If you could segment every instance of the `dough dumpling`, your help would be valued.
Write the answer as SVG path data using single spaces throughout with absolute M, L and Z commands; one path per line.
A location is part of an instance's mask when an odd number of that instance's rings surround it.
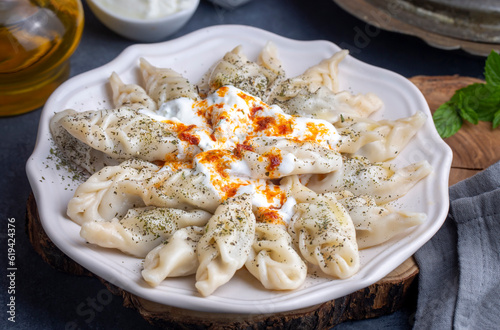
M 373 93 L 359 94 L 354 95 L 347 91 L 342 91 L 335 93 L 331 91 L 326 87 L 322 86 L 312 93 L 308 91 L 303 90 L 295 96 L 279 104 L 287 113 L 301 116 L 322 119 L 335 124 L 346 120 L 350 118 L 365 118 L 376 111 L 382 108 L 383 104 L 382 100 Z
M 409 228 L 422 224 L 426 218 L 426 214 L 413 212 L 399 211 L 393 210 L 387 206 L 379 206 L 373 197 L 364 195 L 362 196 L 355 196 L 349 192 L 341 192 L 337 197 L 338 201 L 343 205 L 350 215 L 356 230 L 356 236 L 359 249 L 363 249 L 378 245 L 387 241 Z
M 123 218 L 128 210 L 136 207 L 151 206 L 189 210 L 196 209 L 214 212 L 222 200 L 214 189 L 207 186 L 207 179 L 204 173 L 195 173 L 194 169 L 189 168 L 173 169 L 167 165 L 162 167 L 142 160 L 128 160 L 117 166 L 109 166 L 92 175 L 89 179 L 78 187 L 73 197 L 68 204 L 68 216 L 74 221 L 81 225 L 88 221 L 110 221 L 114 218 Z
M 273 42 L 267 42 L 262 50 L 259 55 L 257 63 L 261 66 L 266 68 L 270 70 L 276 74 L 276 79 L 284 77 L 285 73 L 278 55 L 278 50 L 276 46 Z
M 80 234 L 87 242 L 108 248 L 115 248 L 130 255 L 143 258 L 154 248 L 167 239 L 175 232 L 181 228 L 189 226 L 204 226 L 211 216 L 210 213 L 200 210 L 185 211 L 181 209 L 149 207 L 138 208 L 130 209 L 122 219 L 114 218 L 110 222 L 94 221 L 89 221 L 82 224 Z
M 289 139 L 256 138 L 251 141 L 252 150 L 241 149 L 240 153 L 243 161 L 245 161 L 250 170 L 252 178 L 261 179 L 268 179 L 279 178 L 290 175 L 309 173 L 328 173 L 339 169 L 342 165 L 342 156 L 335 150 L 329 149 L 314 143 L 306 142 L 299 142 Z
M 319 88 L 324 87 L 333 92 L 339 92 L 338 65 L 348 54 L 348 50 L 341 50 L 329 58 L 324 60 L 318 64 L 309 68 L 302 74 L 298 76 L 284 80 L 276 89 L 273 96 L 273 103 L 280 103 L 295 97 L 300 94 L 311 94 L 317 91 Z
M 366 195 L 373 196 L 379 205 L 394 200 L 403 196 L 417 183 L 432 171 L 431 165 L 426 161 L 421 161 L 398 169 L 394 164 L 386 163 L 371 163 L 366 158 L 360 157 L 343 157 L 343 167 L 337 171 L 324 175 L 312 175 L 307 183 L 307 187 L 318 193 L 335 192 L 346 190 L 351 191 L 357 195 Z
M 355 274 L 358 270 L 360 266 L 360 262 L 355 230 L 353 223 L 349 215 L 342 205 L 337 202 L 333 196 L 319 195 L 307 202 L 299 203 L 296 206 L 296 212 L 293 216 L 289 225 L 288 230 L 298 250 L 304 259 L 312 264 L 318 266 L 324 273 L 336 278 L 345 279 Z
M 149 161 L 173 159 L 185 159 L 199 151 L 198 147 L 178 138 L 177 131 L 177 126 L 171 123 L 157 121 L 146 115 L 141 114 L 127 107 L 114 109 L 82 112 L 78 113 L 68 113 L 58 120 L 59 124 L 73 136 L 94 149 L 102 152 L 112 158 L 123 160 L 134 157 Z
M 275 290 L 291 290 L 296 289 L 304 283 L 307 275 L 307 267 L 304 262 L 293 247 L 291 238 L 284 225 L 257 222 L 255 232 L 255 237 L 250 254 L 245 264 L 248 271 L 258 279 L 266 289 Z
M 121 186 L 124 180 L 140 181 L 151 178 L 153 174 L 159 167 L 151 163 L 138 160 L 130 160 L 116 166 L 108 166 L 95 173 L 91 176 L 75 190 L 74 195 L 68 204 L 67 213 L 71 220 L 81 225 L 87 222 L 102 221 L 110 221 L 114 218 L 123 218 L 130 208 L 142 207 L 146 205 L 138 193 L 134 190 L 129 192 Z
M 77 114 L 76 110 L 68 109 L 57 113 L 50 119 L 50 130 L 54 142 L 64 158 L 70 162 L 82 168 L 91 174 L 96 172 L 106 166 L 111 166 L 118 165 L 121 161 L 105 154 L 101 151 L 94 149 L 88 145 L 71 135 L 61 124 L 61 119 L 70 116 Z
M 223 199 L 214 188 L 204 173 L 197 173 L 193 168 L 188 168 L 173 170 L 164 167 L 149 179 L 139 182 L 140 186 L 139 190 L 141 197 L 147 205 L 151 205 L 184 209 L 200 209 L 213 213 L 220 204 L 222 203 Z M 135 182 L 129 181 L 130 186 L 129 190 L 134 189 Z
M 169 68 L 159 68 L 154 66 L 142 57 L 140 60 L 140 67 L 144 81 L 146 82 L 146 92 L 156 103 L 159 109 L 162 104 L 168 101 L 179 98 L 184 97 L 195 100 L 200 98 L 194 85 L 193 85 L 185 78 L 180 74 Z
M 348 50 L 340 50 L 333 55 L 329 58 L 322 61 L 320 63 L 309 68 L 301 75 L 302 79 L 307 82 L 309 91 L 312 92 L 316 90 L 322 86 L 326 87 L 333 92 L 338 92 L 339 88 L 338 67 L 340 62 L 345 59 L 348 54 Z
M 200 239 L 197 245 L 197 253 L 200 264 L 196 273 L 196 287 L 203 296 L 207 296 L 213 293 L 217 288 L 226 283 L 234 276 L 235 272 L 244 265 L 249 255 L 255 233 L 255 217 L 252 211 L 251 198 L 250 194 L 244 194 L 226 200 L 223 204 L 219 206 L 213 216 L 208 222 L 205 229 L 205 233 Z
M 223 86 L 231 85 L 265 101 L 275 81 L 278 81 L 282 72 L 279 68 L 279 62 L 275 59 L 271 49 L 266 50 L 259 59 L 263 65 L 250 61 L 244 53 L 241 45 L 236 47 L 231 51 L 226 53 L 222 59 L 204 75 L 200 84 L 200 94 L 211 93 Z
M 141 86 L 134 84 L 124 84 L 120 78 L 117 73 L 113 72 L 110 78 L 110 84 L 112 91 L 114 107 L 117 108 L 124 107 L 128 107 L 135 110 L 146 109 L 153 111 L 157 110 L 157 105 Z
M 317 193 L 312 190 L 304 185 L 301 181 L 301 176 L 295 175 L 291 175 L 280 180 L 280 185 L 283 190 L 287 192 L 287 198 L 293 197 L 296 201 L 298 203 L 309 201 L 317 196 Z M 309 177 L 304 175 L 306 182 Z
M 396 157 L 425 123 L 426 117 L 422 112 L 418 112 L 410 117 L 394 120 L 384 120 L 376 121 L 366 118 L 346 121 L 342 123 L 337 123 L 336 126 L 341 137 L 341 141 L 339 144 L 339 152 L 346 153 L 365 157 L 372 162 L 383 162 L 388 161 Z
M 204 232 L 204 227 L 190 226 L 178 230 L 164 242 L 156 247 L 148 253 L 144 261 L 144 268 L 141 273 L 145 281 L 150 285 L 154 287 L 159 285 L 162 281 L 168 277 L 174 277 L 185 276 L 195 274 L 199 264 L 196 251 L 196 247 L 199 240 L 202 236 Z

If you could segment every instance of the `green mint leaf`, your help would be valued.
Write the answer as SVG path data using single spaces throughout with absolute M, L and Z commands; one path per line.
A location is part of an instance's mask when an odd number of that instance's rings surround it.
M 478 99 L 478 103 L 477 107 L 473 107 L 475 108 L 478 115 L 478 119 L 482 121 L 492 121 L 493 117 L 495 113 L 500 107 L 500 88 L 491 89 L 490 87 L 487 94 L 484 94 L 482 98 Z
M 485 67 L 485 71 L 484 73 L 486 82 L 491 85 L 494 86 L 500 86 L 500 55 L 496 52 L 492 50 L 486 60 Z
M 453 96 L 452 95 L 451 101 L 458 103 L 459 102 L 460 94 L 467 96 L 467 101 L 471 107 L 475 107 L 479 106 L 480 101 L 484 100 L 490 97 L 493 90 L 496 90 L 496 88 L 492 88 L 483 83 L 474 83 L 467 86 L 457 90 Z
M 477 125 L 478 121 L 478 115 L 474 109 L 474 108 L 470 106 L 470 96 L 468 95 L 464 92 L 459 92 L 458 95 L 459 102 L 457 103 L 457 107 L 459 111 L 459 115 L 464 119 L 475 125 Z
M 480 121 L 487 121 L 492 122 L 493 129 L 497 128 L 500 124 L 500 54 L 492 50 L 485 62 L 484 72 L 486 83 L 475 83 L 460 89 L 456 91 L 449 101 L 439 107 L 434 114 L 433 117 L 436 128 L 441 137 L 444 138 L 454 135 L 461 127 L 464 119 L 476 125 Z
M 457 104 L 460 104 L 462 108 L 472 108 L 477 114 L 477 119 L 481 121 L 491 121 L 495 112 L 500 108 L 500 87 L 494 87 L 490 85 L 478 83 L 475 83 L 456 91 L 451 100 Z
M 493 129 L 496 129 L 500 124 L 500 110 L 498 110 L 494 115 L 492 121 L 492 125 Z
M 482 121 L 492 121 L 494 117 L 496 112 L 500 109 L 500 102 L 495 103 L 488 106 L 484 106 L 480 108 L 477 114 L 478 114 L 478 119 Z
M 497 89 L 492 90 L 489 95 L 485 98 L 481 100 L 476 112 L 478 113 L 478 119 L 482 121 L 492 121 L 495 113 L 500 109 L 500 88 L 495 88 Z
M 443 139 L 449 137 L 453 135 L 461 128 L 462 124 L 462 119 L 458 113 L 457 108 L 454 102 L 448 101 L 442 105 L 434 112 L 433 119 L 437 130 L 439 134 Z

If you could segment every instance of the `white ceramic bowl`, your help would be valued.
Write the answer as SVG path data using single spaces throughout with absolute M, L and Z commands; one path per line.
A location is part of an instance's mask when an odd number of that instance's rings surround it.
M 127 17 L 117 14 L 93 0 L 87 0 L 87 3 L 92 11 L 101 22 L 107 27 L 118 34 L 132 40 L 144 42 L 156 42 L 161 40 L 176 32 L 186 24 L 195 12 L 199 4 L 199 0 L 194 0 L 192 7 L 185 9 L 173 14 L 158 18 L 150 19 L 143 19 Z

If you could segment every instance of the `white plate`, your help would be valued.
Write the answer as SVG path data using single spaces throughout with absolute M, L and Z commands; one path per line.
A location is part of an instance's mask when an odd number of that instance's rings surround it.
M 70 175 L 64 167 L 57 167 L 58 161 L 51 156 L 52 142 L 49 131 L 49 120 L 54 113 L 70 107 L 79 111 L 112 107 L 107 79 L 114 70 L 126 83 L 140 82 L 137 62 L 142 56 L 158 67 L 171 67 L 195 83 L 207 69 L 228 51 L 241 43 L 249 59 L 255 59 L 267 41 L 275 42 L 288 76 L 295 76 L 339 50 L 338 46 L 326 41 L 300 41 L 287 39 L 259 29 L 243 26 L 216 26 L 200 30 L 175 40 L 154 44 L 135 45 L 128 48 L 112 62 L 68 80 L 56 90 L 47 102 L 41 116 L 36 147 L 27 164 L 27 172 L 37 203 L 41 221 L 48 236 L 64 253 L 95 274 L 131 293 L 162 304 L 199 311 L 235 313 L 273 313 L 303 308 L 340 297 L 375 283 L 397 267 L 433 236 L 445 220 L 448 209 L 448 179 L 452 156 L 451 151 L 438 135 L 434 127 L 427 103 L 417 88 L 405 78 L 392 72 L 363 63 L 349 56 L 339 65 L 341 88 L 356 92 L 373 92 L 380 96 L 385 105 L 374 117 L 394 119 L 411 115 L 420 109 L 428 115 L 425 125 L 394 162 L 400 166 L 425 159 L 433 166 L 435 171 L 397 202 L 399 208 L 426 213 L 429 217 L 425 223 L 382 245 L 361 252 L 361 269 L 355 276 L 344 280 L 309 277 L 302 288 L 289 292 L 266 291 L 246 270 L 240 270 L 232 280 L 207 298 L 201 297 L 194 288 L 194 276 L 166 280 L 158 288 L 151 288 L 142 279 L 140 273 L 142 260 L 127 256 L 120 252 L 87 244 L 79 235 L 79 226 L 66 217 L 66 206 L 77 184 L 70 179 Z

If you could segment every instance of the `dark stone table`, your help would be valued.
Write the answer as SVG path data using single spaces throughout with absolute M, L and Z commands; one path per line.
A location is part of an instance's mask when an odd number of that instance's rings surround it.
M 97 279 L 71 276 L 52 269 L 33 250 L 24 231 L 26 201 L 31 190 L 25 172 L 25 164 L 35 145 L 37 129 L 41 108 L 26 114 L 12 117 L 0 118 L 1 143 L 0 208 L 2 215 L 0 233 L 0 275 L 2 285 L 0 291 L 0 329 L 62 329 L 76 326 L 82 329 L 147 329 L 152 327 L 134 311 L 123 307 L 121 298 L 111 295 Z M 196 13 L 187 25 L 166 40 L 175 38 L 204 27 L 222 24 L 239 24 L 255 26 L 292 39 L 309 40 L 326 39 L 350 50 L 351 55 L 365 62 L 391 70 L 407 77 L 418 75 L 452 75 L 456 74 L 481 78 L 483 73 L 484 58 L 470 55 L 462 51 L 447 51 L 434 48 L 414 37 L 382 31 L 355 18 L 341 9 L 331 0 L 302 1 L 298 0 L 254 0 L 238 8 L 229 10 L 218 7 L 207 1 L 202 0 Z M 125 39 L 108 30 L 97 20 L 84 3 L 86 21 L 81 43 L 71 59 L 71 76 L 100 66 L 115 58 L 122 50 L 134 42 Z M 406 329 L 411 327 L 411 318 L 416 304 L 413 299 L 401 310 L 391 315 L 376 319 L 342 324 L 338 329 L 377 329 L 383 326 L 393 329 Z M 17 270 L 15 280 L 15 294 L 8 293 L 9 281 L 7 267 L 7 224 L 9 219 L 15 219 L 16 237 L 16 254 Z M 7 303 L 11 296 L 15 297 L 16 309 L 15 323 L 8 322 Z

